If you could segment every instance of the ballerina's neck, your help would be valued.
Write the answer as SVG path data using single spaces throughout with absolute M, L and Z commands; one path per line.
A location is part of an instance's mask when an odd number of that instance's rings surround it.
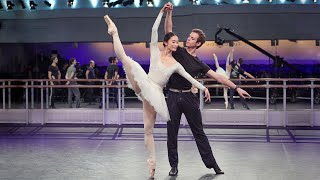
M 170 50 L 165 49 L 167 50 L 163 51 L 162 56 L 165 58 L 169 58 L 174 57 L 172 55 L 172 51 Z

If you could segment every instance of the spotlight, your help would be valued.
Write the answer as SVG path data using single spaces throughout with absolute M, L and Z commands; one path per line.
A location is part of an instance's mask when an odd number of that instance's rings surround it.
M 109 0 L 103 0 L 102 3 L 103 7 L 106 7 L 107 9 L 109 2 Z
M 272 0 L 268 0 L 269 3 L 272 3 Z
M 244 4 L 248 4 L 249 2 L 249 0 L 243 0 L 242 3 Z
M 122 3 L 123 6 L 132 5 L 134 2 L 134 0 L 128 0 Z
M 35 7 L 39 5 L 37 4 L 33 1 L 29 1 L 31 2 L 28 4 L 30 4 L 30 8 L 31 10 L 35 10 L 37 8 Z
M 147 6 L 149 7 L 153 7 L 154 5 L 152 0 L 147 0 Z
M 314 3 L 318 2 L 316 1 L 318 0 L 313 0 Z
M 46 0 L 45 2 L 44 0 L 44 4 L 49 7 L 51 7 L 52 4 Z
M 74 0 L 68 0 L 67 3 L 68 7 L 74 6 L 73 5 Z
M 12 10 L 15 5 L 15 4 L 12 3 L 12 1 L 7 1 L 7 8 L 8 10 Z
M 23 0 L 19 0 L 18 3 L 21 5 L 22 9 L 26 9 L 26 8 L 25 4 Z
M 197 0 L 189 0 L 192 5 L 196 5 L 197 4 Z

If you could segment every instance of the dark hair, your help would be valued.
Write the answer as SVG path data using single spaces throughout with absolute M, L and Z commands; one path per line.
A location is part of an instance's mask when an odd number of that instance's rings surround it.
M 76 59 L 75 58 L 71 58 L 69 61 L 69 65 L 73 65 L 72 64 Z
M 244 60 L 241 58 L 239 58 L 238 63 L 241 64 L 242 64 Z
M 197 46 L 197 50 L 199 48 L 205 43 L 206 39 L 205 33 L 200 29 L 193 29 L 192 32 L 197 33 L 199 36 L 197 40 L 197 42 L 200 42 L 201 43 L 200 46 Z
M 112 63 L 115 61 L 116 61 L 116 57 L 114 56 L 110 57 L 109 58 L 109 62 Z
M 166 46 L 164 42 L 168 42 L 173 36 L 176 36 L 176 34 L 172 32 L 169 32 L 164 35 L 163 44 L 164 48 Z
M 51 62 L 52 62 L 58 57 L 56 56 L 52 56 L 51 58 Z

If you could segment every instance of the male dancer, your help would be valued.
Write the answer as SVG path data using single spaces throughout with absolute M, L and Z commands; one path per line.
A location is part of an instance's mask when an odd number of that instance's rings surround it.
M 231 67 L 230 79 L 237 85 L 241 85 L 241 81 L 239 81 L 240 77 L 240 75 L 250 77 L 248 78 L 254 79 L 256 78 L 249 73 L 244 70 L 240 67 L 243 62 L 243 59 L 241 58 L 239 58 L 238 62 L 235 62 L 235 60 L 231 62 Z M 230 89 L 230 108 L 233 109 L 234 109 L 234 98 L 233 98 L 235 91 L 232 89 Z M 240 99 L 243 107 L 249 110 L 250 109 L 246 102 L 244 98 L 240 96 Z
M 88 80 L 90 79 L 94 79 L 96 78 L 95 71 L 94 66 L 95 68 L 95 64 L 94 60 L 90 60 L 90 63 L 88 67 L 87 66 L 86 75 L 85 73 L 87 81 Z M 87 91 L 88 103 L 89 105 L 94 104 L 94 89 L 92 88 L 88 88 Z M 89 85 L 93 85 L 96 83 L 92 81 L 88 81 L 87 84 Z
M 72 96 L 75 95 L 76 103 L 76 108 L 80 108 L 80 92 L 78 87 L 70 87 L 72 88 L 68 88 L 68 104 L 69 108 L 72 108 Z M 76 74 L 76 70 L 75 66 L 77 62 L 75 58 L 71 58 L 69 61 L 69 65 L 70 65 L 68 69 L 67 70 L 66 77 L 64 78 L 69 79 L 77 79 Z M 77 82 L 73 81 L 67 81 L 66 85 L 77 85 Z
M 49 66 L 48 71 L 48 78 L 51 79 L 61 79 L 61 74 L 59 69 L 57 65 L 58 61 L 58 60 L 57 56 L 52 56 L 51 58 L 52 64 Z M 55 108 L 55 104 L 56 88 L 51 87 L 50 90 L 50 106 L 51 108 Z M 61 83 L 59 82 L 50 81 L 50 85 L 54 85 L 59 84 Z
M 104 79 L 106 80 L 109 79 L 115 80 L 119 79 L 118 67 L 117 62 L 118 64 L 118 59 L 116 57 L 112 56 L 113 57 L 109 57 L 109 60 L 110 64 L 107 69 L 105 73 Z M 113 102 L 117 103 L 116 104 L 117 109 L 118 107 L 118 88 L 110 88 L 110 91 L 114 97 L 113 98 Z M 118 85 L 118 82 L 116 81 L 110 81 L 109 80 L 108 85 Z M 102 103 L 101 106 L 102 108 Z
M 177 137 L 182 113 L 184 113 L 191 129 L 201 156 L 207 168 L 213 168 L 216 174 L 225 174 L 219 167 L 214 157 L 207 137 L 203 130 L 201 112 L 199 106 L 199 98 L 191 93 L 191 84 L 178 74 L 173 74 L 170 79 L 167 85 L 168 90 L 167 103 L 171 120 L 167 122 L 167 130 L 168 138 L 167 140 L 168 156 L 171 168 L 169 175 L 175 177 L 178 173 L 178 162 L 177 141 Z M 193 29 L 186 42 L 186 48 L 178 47 L 177 51 L 173 53 L 173 57 L 182 65 L 189 74 L 193 77 L 199 73 L 203 73 L 210 77 L 215 79 L 219 82 L 233 89 L 237 90 L 240 96 L 246 96 L 250 99 L 250 95 L 245 91 L 237 86 L 229 80 L 221 75 L 220 75 L 212 70 L 197 57 L 196 50 L 204 44 L 205 40 L 205 36 L 201 29 Z M 165 33 L 172 32 L 172 11 L 173 7 L 170 1 L 171 7 L 167 12 L 167 15 L 165 21 Z

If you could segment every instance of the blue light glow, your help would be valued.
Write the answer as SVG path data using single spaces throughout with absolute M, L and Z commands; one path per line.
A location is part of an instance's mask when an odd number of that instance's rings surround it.
M 136 7 L 140 7 L 139 2 L 140 4 L 140 0 L 135 0 L 134 3 L 135 8 Z
M 51 5 L 50 9 L 54 9 L 54 8 L 56 4 L 56 0 L 47 0 L 50 4 L 51 2 Z
M 174 6 L 178 6 L 180 4 L 180 0 L 173 0 L 173 4 Z
M 93 8 L 96 8 L 98 4 L 98 0 L 90 0 L 91 3 Z
M 159 7 L 160 3 L 160 0 L 153 0 L 154 6 L 155 7 Z

